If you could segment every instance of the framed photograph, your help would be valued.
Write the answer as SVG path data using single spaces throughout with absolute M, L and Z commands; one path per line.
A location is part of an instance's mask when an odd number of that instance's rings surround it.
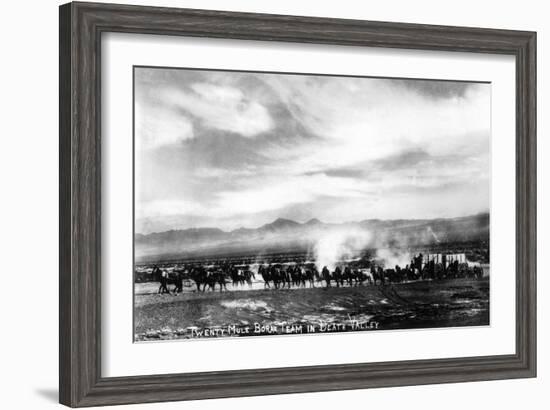
M 536 377 L 536 37 L 535 32 L 88 3 L 70 3 L 60 7 L 60 403 L 73 407 Z

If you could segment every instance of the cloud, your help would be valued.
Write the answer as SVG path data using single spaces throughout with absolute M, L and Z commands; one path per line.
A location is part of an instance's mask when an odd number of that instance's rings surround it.
M 437 99 L 460 98 L 464 97 L 469 90 L 476 85 L 468 82 L 452 81 L 416 80 L 396 79 L 391 82 L 397 86 L 412 90 L 420 94 L 428 97 Z
M 333 221 L 373 218 L 455 216 L 487 209 L 489 205 L 490 157 L 490 85 L 452 82 L 288 75 L 252 73 L 154 69 L 138 76 L 136 87 L 136 127 L 136 142 L 147 148 L 136 156 L 140 181 L 136 183 L 136 209 L 144 203 L 142 217 L 155 216 L 148 229 L 178 220 L 182 228 L 196 223 L 233 228 L 246 224 L 259 227 L 273 217 L 316 218 Z
M 137 68 L 135 75 L 136 80 L 135 91 L 135 132 L 136 148 L 140 150 L 154 149 L 166 146 L 176 145 L 187 140 L 193 139 L 209 130 L 216 130 L 234 134 L 239 137 L 253 138 L 274 128 L 274 122 L 267 108 L 254 96 L 249 93 L 245 95 L 240 89 L 230 85 L 220 84 L 215 80 L 219 75 L 197 75 L 194 71 L 184 70 L 158 70 L 146 68 Z
M 194 83 L 190 85 L 190 88 L 206 100 L 217 103 L 234 105 L 239 103 L 243 99 L 243 95 L 242 91 L 233 87 L 224 86 L 220 86 L 208 83 L 203 83 Z
M 323 174 L 296 176 L 281 178 L 274 177 L 263 184 L 252 183 L 249 188 L 231 191 L 223 191 L 219 193 L 218 198 L 219 213 L 227 214 L 260 212 L 279 209 L 292 205 L 302 203 L 309 203 L 327 195 L 342 198 L 351 198 L 365 196 L 363 190 L 367 188 L 361 181 L 352 181 L 348 179 L 329 177 Z
M 137 150 L 152 149 L 177 144 L 194 137 L 194 132 L 193 125 L 189 118 L 168 108 L 161 106 L 146 106 L 138 101 L 135 107 L 135 144 Z
M 151 218 L 167 215 L 190 214 L 195 214 L 201 212 L 202 208 L 201 204 L 191 200 L 179 199 L 176 200 L 172 199 L 162 199 L 158 200 L 142 201 L 139 207 L 136 208 L 136 217 L 139 219 L 148 217 Z
M 161 91 L 162 99 L 176 108 L 199 119 L 204 127 L 213 128 L 238 134 L 242 136 L 251 138 L 259 134 L 270 130 L 273 126 L 273 122 L 266 107 L 257 101 L 247 98 L 237 89 L 225 86 L 218 86 L 214 84 L 196 83 L 189 86 L 195 93 L 182 90 L 168 88 Z

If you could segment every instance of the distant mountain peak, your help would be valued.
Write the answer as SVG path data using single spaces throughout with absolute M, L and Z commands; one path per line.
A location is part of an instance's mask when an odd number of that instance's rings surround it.
M 313 218 L 308 221 L 304 223 L 304 225 L 308 225 L 310 226 L 315 225 L 319 225 L 323 223 L 318 219 L 317 218 Z
M 254 231 L 254 229 L 243 227 L 242 226 L 238 228 L 231 231 L 230 233 L 233 234 L 245 234 Z
M 161 232 L 144 235 L 135 233 L 136 260 L 148 260 L 164 258 L 176 258 L 200 255 L 229 254 L 247 252 L 278 252 L 282 249 L 287 249 L 297 246 L 307 250 L 325 232 L 330 233 L 331 229 L 364 229 L 373 234 L 373 243 L 368 245 L 374 247 L 389 247 L 393 246 L 406 247 L 418 245 L 429 245 L 438 241 L 453 242 L 489 241 L 490 216 L 486 213 L 452 218 L 415 219 L 397 219 L 393 220 L 369 219 L 358 222 L 334 223 L 324 223 L 314 217 L 303 224 L 289 219 L 279 218 L 258 228 L 248 228 L 242 227 L 229 232 L 223 231 L 217 228 L 194 228 Z M 400 238 L 396 243 L 395 238 Z
M 281 218 L 277 218 L 273 223 L 273 224 L 288 223 L 296 224 L 298 223 L 294 221 L 289 219 Z
M 281 218 L 277 218 L 276 220 L 271 223 L 262 226 L 261 229 L 281 229 L 295 227 L 300 225 L 299 223 L 289 219 Z

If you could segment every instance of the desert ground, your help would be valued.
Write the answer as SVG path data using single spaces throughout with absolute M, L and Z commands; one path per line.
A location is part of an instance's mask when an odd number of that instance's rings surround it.
M 231 284 L 225 292 L 216 291 L 196 292 L 193 287 L 186 287 L 181 294 L 158 294 L 158 282 L 135 283 L 135 341 L 150 341 L 172 339 L 191 339 L 209 337 L 230 337 L 284 334 L 403 329 L 489 325 L 489 277 L 480 279 L 452 279 L 420 281 L 382 285 L 367 285 L 324 288 L 320 282 L 314 288 L 264 289 L 263 282 L 255 282 L 251 288 L 247 285 L 231 291 Z

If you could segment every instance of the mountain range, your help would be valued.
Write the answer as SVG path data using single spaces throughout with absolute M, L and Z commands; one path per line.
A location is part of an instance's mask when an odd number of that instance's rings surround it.
M 135 249 L 136 261 L 181 257 L 245 253 L 280 252 L 291 250 L 305 250 L 315 246 L 316 242 L 331 235 L 359 235 L 369 238 L 365 244 L 371 247 L 402 247 L 452 242 L 485 241 L 489 240 L 489 213 L 482 213 L 474 215 L 454 218 L 385 220 L 377 219 L 368 219 L 356 222 L 336 223 L 325 223 L 317 219 L 312 219 L 304 223 L 282 218 L 256 228 L 241 228 L 226 232 L 217 228 L 194 228 L 146 234 L 135 233 Z

